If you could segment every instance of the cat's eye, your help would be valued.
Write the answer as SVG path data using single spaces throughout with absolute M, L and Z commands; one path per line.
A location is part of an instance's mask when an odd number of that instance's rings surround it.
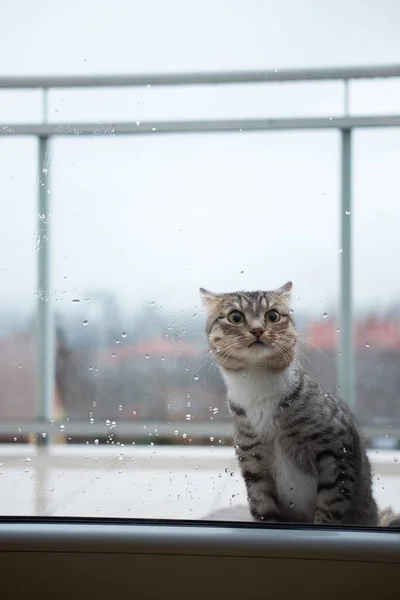
M 232 311 L 227 317 L 228 321 L 232 324 L 237 325 L 241 324 L 245 321 L 245 317 L 243 313 L 239 311 Z
M 270 310 L 266 315 L 267 322 L 268 321 L 272 323 L 276 323 L 279 322 L 280 318 L 280 317 L 279 313 L 275 310 Z

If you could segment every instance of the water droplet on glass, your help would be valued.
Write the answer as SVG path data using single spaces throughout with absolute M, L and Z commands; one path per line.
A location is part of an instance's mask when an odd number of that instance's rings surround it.
M 343 250 L 341 247 L 338 251 L 338 253 L 342 253 L 343 251 Z
M 209 438 L 211 442 L 214 442 L 214 438 L 215 440 L 214 436 L 210 436 L 210 438 Z
M 343 447 L 343 452 L 346 453 L 347 451 L 346 447 Z
M 80 303 L 80 299 L 76 298 L 72 300 L 72 303 Z
M 198 375 L 194 375 L 194 380 L 197 381 L 199 380 L 199 376 Z
M 124 330 L 121 334 L 121 337 L 126 338 L 127 336 L 127 334 Z
M 149 359 L 150 357 L 147 353 L 145 356 L 145 359 Z
M 94 370 L 93 369 L 93 365 L 90 365 L 89 368 L 90 371 Z
M 161 361 L 164 361 L 165 360 L 164 356 L 161 356 Z
M 18 368 L 21 369 L 23 365 L 21 363 L 20 365 L 19 363 Z
M 112 354 L 113 359 L 114 357 L 115 359 L 116 354 L 114 351 Z
M 94 440 L 94 444 L 98 445 L 99 444 L 99 440 L 97 438 Z
M 336 331 L 337 333 L 340 332 L 340 328 L 337 328 Z
M 365 346 L 366 348 L 370 348 L 370 344 L 368 343 L 366 343 Z
M 192 416 L 192 415 L 188 413 L 185 417 L 187 421 L 191 420 Z
M 156 131 L 156 128 L 153 127 L 152 130 L 153 132 Z
M 140 121 L 136 121 L 136 125 L 139 126 L 140 125 Z
M 84 320 L 82 324 L 84 325 L 82 326 L 87 326 L 88 324 L 88 320 Z
M 398 462 L 398 458 L 396 456 L 394 459 L 394 462 Z
M 241 272 L 240 270 L 240 274 L 244 274 L 244 273 L 243 269 Z
M 60 424 L 60 431 L 64 431 L 65 427 L 65 425 L 64 424 Z
M 294 503 L 292 501 L 289 506 L 292 508 L 294 507 Z
M 322 316 L 323 316 L 324 320 L 325 319 L 328 317 L 328 313 L 324 312 Z
M 32 462 L 31 461 L 31 458 L 30 457 L 26 457 L 25 461 L 28 463 Z
M 94 422 L 94 418 L 92 417 L 90 417 L 89 422 L 91 424 L 95 423 Z
M 118 407 L 118 410 L 121 411 L 122 411 L 122 407 L 121 403 Z
M 174 430 L 174 435 L 178 435 L 179 431 L 178 433 L 178 430 Z
M 212 410 L 213 415 L 216 415 L 218 412 L 220 410 L 216 407 L 215 406 Z
M 351 211 L 347 210 L 345 212 L 346 217 L 347 215 L 348 217 L 351 213 Z
M 46 438 L 47 437 L 47 433 L 45 432 L 44 432 L 40 435 L 42 435 L 42 438 Z

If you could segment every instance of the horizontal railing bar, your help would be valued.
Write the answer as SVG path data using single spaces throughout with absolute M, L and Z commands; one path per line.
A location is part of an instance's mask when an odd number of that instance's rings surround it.
M 281 82 L 332 80 L 344 80 L 364 78 L 383 78 L 400 77 L 400 65 L 379 65 L 375 66 L 358 66 L 322 68 L 225 71 L 215 71 L 183 73 L 171 73 L 103 75 L 73 75 L 51 76 L 0 76 L 0 88 L 6 89 L 53 88 L 119 87 L 154 86 L 208 85 L 244 83 Z
M 194 421 L 172 422 L 140 421 L 123 421 L 107 424 L 104 420 L 96 421 L 92 424 L 85 422 L 58 421 L 53 423 L 49 422 L 20 420 L 16 421 L 4 421 L 0 423 L 0 436 L 18 437 L 23 435 L 34 434 L 40 435 L 44 433 L 49 436 L 72 436 L 92 438 L 108 436 L 112 433 L 119 436 L 153 440 L 158 433 L 158 437 L 174 437 L 181 438 L 183 433 L 188 437 L 215 437 L 214 441 L 218 444 L 218 438 L 231 439 L 233 434 L 233 424 L 228 421 Z M 362 428 L 367 438 L 388 436 L 393 439 L 400 439 L 400 427 L 378 426 L 374 427 L 369 426 Z
M 209 120 L 169 121 L 139 122 L 139 126 L 136 122 L 97 123 L 41 124 L 20 124 L 0 125 L 0 135 L 34 135 L 43 137 L 50 136 L 75 135 L 94 135 L 99 137 L 126 134 L 131 135 L 147 135 L 189 133 L 220 132 L 231 132 L 277 130 L 343 129 L 384 127 L 400 127 L 400 115 L 378 115 L 371 116 L 300 118 L 284 118 Z
M 231 437 L 233 432 L 232 424 L 228 422 L 168 422 L 160 422 L 148 421 L 144 422 L 132 421 L 124 421 L 116 422 L 114 426 L 103 421 L 95 421 L 92 425 L 87 422 L 78 422 L 60 421 L 52 423 L 37 421 L 19 421 L 0 422 L 0 436 L 8 435 L 17 437 L 23 435 L 44 433 L 50 436 L 83 436 L 92 437 L 107 436 L 111 434 L 143 438 L 151 440 L 157 433 L 159 437 L 172 436 L 182 437 L 185 432 L 188 437 L 219 436 Z

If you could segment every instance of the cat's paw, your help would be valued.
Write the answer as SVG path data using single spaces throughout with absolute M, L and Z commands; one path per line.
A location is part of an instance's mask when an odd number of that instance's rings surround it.
M 314 519 L 314 524 L 321 525 L 330 525 L 335 524 L 331 514 L 321 510 L 317 510 Z

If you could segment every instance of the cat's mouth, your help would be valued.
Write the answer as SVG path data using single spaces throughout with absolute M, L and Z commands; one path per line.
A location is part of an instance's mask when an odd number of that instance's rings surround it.
M 249 349 L 251 347 L 257 346 L 262 347 L 266 346 L 266 344 L 260 340 L 258 339 L 248 345 Z

